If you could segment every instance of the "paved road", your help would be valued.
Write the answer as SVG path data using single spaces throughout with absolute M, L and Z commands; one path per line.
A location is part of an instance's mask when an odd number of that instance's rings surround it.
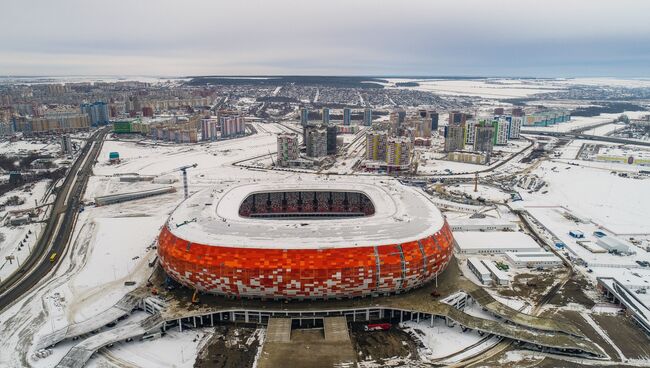
M 578 139 L 598 141 L 621 144 L 637 145 L 644 146 L 650 146 L 650 142 L 637 140 L 613 137 L 606 136 L 602 136 L 590 135 L 572 132 L 554 132 L 538 131 L 522 130 L 521 133 L 523 134 L 540 135 L 544 136 L 563 137 L 573 139 Z
M 81 202 L 92 167 L 98 156 L 105 137 L 109 130 L 105 128 L 94 133 L 82 150 L 79 156 L 70 169 L 62 186 L 58 188 L 58 192 L 45 228 L 31 254 L 16 272 L 4 280 L 0 286 L 0 311 L 10 306 L 48 274 L 59 262 L 72 233 Z M 52 253 L 57 253 L 54 263 L 49 260 Z

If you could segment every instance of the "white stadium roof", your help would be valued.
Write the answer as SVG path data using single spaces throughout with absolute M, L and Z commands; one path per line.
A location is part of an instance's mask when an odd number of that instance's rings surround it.
M 405 186 L 394 180 L 367 180 L 363 182 L 325 181 L 304 181 L 296 183 L 273 182 L 255 183 L 222 182 L 209 189 L 198 192 L 182 203 L 171 215 L 168 224 L 172 233 L 176 236 L 194 243 L 209 245 L 232 247 L 293 249 L 310 249 L 397 244 L 420 239 L 432 235 L 443 227 L 444 220 L 439 210 L 419 189 Z M 344 218 L 241 218 L 238 212 L 241 204 L 250 194 L 260 192 L 300 191 L 326 191 L 363 192 L 372 202 L 376 212 L 371 216 Z

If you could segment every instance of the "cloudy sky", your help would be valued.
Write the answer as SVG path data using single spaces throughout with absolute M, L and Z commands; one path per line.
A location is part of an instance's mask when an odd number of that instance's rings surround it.
M 0 75 L 154 75 L 175 76 L 198 75 L 266 75 L 271 74 L 314 75 L 448 75 L 493 76 L 605 76 L 650 77 L 650 1 L 638 0 L 269 0 L 3 0 L 0 9 Z

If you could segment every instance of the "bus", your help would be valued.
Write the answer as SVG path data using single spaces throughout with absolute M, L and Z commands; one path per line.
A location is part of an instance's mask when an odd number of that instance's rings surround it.
M 57 254 L 56 252 L 55 252 L 51 254 L 50 258 L 50 262 L 52 262 L 52 263 L 56 260 Z

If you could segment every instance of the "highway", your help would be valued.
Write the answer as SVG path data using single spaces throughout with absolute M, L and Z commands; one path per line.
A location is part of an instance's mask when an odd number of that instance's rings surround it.
M 650 147 L 650 142 L 623 138 L 604 136 L 588 135 L 580 133 L 570 132 L 554 132 L 540 131 L 522 130 L 521 134 L 539 135 L 543 136 L 562 137 L 573 139 L 578 139 L 598 141 L 620 144 L 626 144 L 633 145 L 646 146 Z
M 18 270 L 4 280 L 0 286 L 0 312 L 10 306 L 39 282 L 47 277 L 48 273 L 60 262 L 73 231 L 83 195 L 93 166 L 101 150 L 105 136 L 109 131 L 108 127 L 95 132 L 90 138 L 77 159 L 69 170 L 63 183 L 58 189 L 57 195 L 51 210 L 50 217 L 31 254 Z M 50 257 L 53 253 L 57 253 L 54 262 L 50 262 Z

